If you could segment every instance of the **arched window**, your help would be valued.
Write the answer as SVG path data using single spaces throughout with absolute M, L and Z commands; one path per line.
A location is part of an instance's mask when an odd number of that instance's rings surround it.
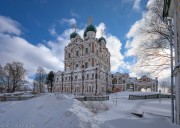
M 88 52 L 88 48 L 86 48 L 85 51 L 86 55 Z
M 113 78 L 113 82 L 112 80 L 113 84 L 117 84 L 117 78 Z
M 118 84 L 122 84 L 122 79 L 120 77 L 118 80 Z

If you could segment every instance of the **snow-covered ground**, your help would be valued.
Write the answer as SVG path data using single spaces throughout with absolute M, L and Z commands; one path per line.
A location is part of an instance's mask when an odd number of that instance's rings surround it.
M 96 114 L 92 113 L 89 109 L 85 108 L 83 103 L 74 99 L 74 95 L 56 94 L 47 94 L 28 100 L 22 101 L 18 101 L 0 102 L 0 128 L 9 128 L 7 127 L 16 128 L 76 128 L 120 128 L 118 127 L 127 128 L 179 128 L 179 127 L 171 123 L 170 114 L 171 116 L 170 109 L 170 99 L 142 100 L 128 100 L 128 96 L 130 92 L 123 92 L 119 93 L 110 95 L 110 100 L 101 102 L 91 102 L 91 104 L 99 104 L 108 106 L 108 110 L 101 111 Z M 144 112 L 144 117 L 142 118 L 137 117 L 131 114 L 131 112 L 135 112 L 140 113 Z M 117 102 L 115 101 L 117 97 Z

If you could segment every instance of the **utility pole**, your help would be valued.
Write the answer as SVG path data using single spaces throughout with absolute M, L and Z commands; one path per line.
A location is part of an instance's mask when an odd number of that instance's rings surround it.
M 172 115 L 172 121 L 174 124 L 174 99 L 173 86 L 174 82 L 173 77 L 173 49 L 172 34 L 172 19 L 168 19 L 168 23 L 170 28 L 170 49 L 171 63 L 171 107 L 172 111 L 171 109 Z
M 71 95 L 72 93 L 72 86 L 73 76 L 73 72 L 71 72 Z
M 82 95 L 84 95 L 84 70 L 82 70 Z
M 96 69 L 96 76 L 95 74 L 96 82 L 96 86 L 95 95 L 97 95 L 97 80 L 98 76 L 97 71 L 97 66 Z

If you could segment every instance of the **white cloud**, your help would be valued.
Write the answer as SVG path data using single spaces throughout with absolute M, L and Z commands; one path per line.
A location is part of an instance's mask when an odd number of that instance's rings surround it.
M 75 24 L 76 24 L 76 20 L 74 18 L 70 19 L 62 18 L 64 19 L 60 20 L 60 23 L 64 24 L 62 23 L 67 23 L 71 26 Z
M 71 11 L 71 15 L 72 17 L 76 17 L 79 18 L 81 16 L 73 11 Z
M 7 29 L 5 26 L 0 32 L 0 52 L 1 64 L 4 65 L 8 62 L 16 61 L 20 61 L 24 64 L 25 70 L 26 68 L 29 76 L 30 76 L 36 73 L 38 66 L 41 66 L 45 68 L 47 72 L 51 70 L 56 71 L 60 70 L 63 71 L 64 67 L 64 47 L 70 42 L 69 38 L 70 34 L 75 30 L 71 29 L 67 29 L 60 35 L 57 34 L 55 30 L 55 26 L 50 29 L 49 30 L 52 35 L 57 35 L 55 36 L 55 40 L 50 40 L 46 42 L 44 42 L 48 44 L 46 46 L 41 43 L 37 44 L 39 45 L 34 45 L 21 37 L 20 36 L 21 31 L 18 27 L 19 23 L 9 18 L 5 17 L 4 17 L 0 19 L 0 23 L 6 22 Z M 118 38 L 109 33 L 104 33 L 104 37 L 106 38 L 107 42 L 107 47 L 108 47 L 111 54 L 111 70 L 114 71 L 118 70 L 118 69 L 122 62 L 120 61 L 124 58 L 123 57 L 120 52 L 122 44 Z M 100 30 L 105 30 L 106 27 L 104 23 L 100 23 L 97 27 L 97 36 L 98 38 L 102 35 Z M 81 29 L 77 29 L 77 32 L 82 38 L 85 28 Z M 73 24 L 76 21 L 71 20 L 71 21 L 67 23 Z M 11 22 L 8 21 L 10 20 Z
M 121 41 L 115 36 L 113 36 L 113 35 L 109 33 L 105 33 L 105 31 L 106 27 L 104 23 L 101 23 L 96 27 L 97 29 L 96 37 L 99 38 L 102 36 L 102 31 L 104 31 L 103 34 L 103 38 L 104 36 L 107 42 L 107 44 L 106 45 L 109 50 L 109 51 L 111 55 L 110 59 L 111 67 L 111 71 L 114 72 L 118 71 L 118 70 L 121 64 L 122 66 L 123 62 L 123 56 L 120 52 L 122 45 Z
M 138 10 L 140 9 L 140 4 L 141 0 L 134 0 L 133 9 Z
M 21 30 L 19 29 L 20 25 L 19 23 L 15 21 L 8 17 L 2 16 L 0 14 L 0 33 L 7 33 L 11 34 L 20 35 L 21 34 Z
M 41 44 L 40 44 L 37 46 L 35 46 L 28 42 L 24 39 L 20 37 L 15 36 L 11 36 L 2 34 L 0 34 L 0 52 L 1 62 L 4 66 L 7 62 L 18 61 L 23 62 L 25 67 L 28 71 L 28 73 L 33 74 L 35 73 L 38 66 L 42 66 L 46 68 L 48 70 L 56 70 L 61 68 L 60 63 L 61 65 L 61 63 L 57 57 L 53 55 L 51 49 L 50 49 L 45 46 Z
M 56 31 L 55 27 L 50 27 L 52 28 L 48 29 L 49 33 L 53 36 L 57 36 L 58 35 Z
M 22 62 L 29 75 L 33 75 L 36 71 L 38 66 L 44 66 L 47 71 L 52 70 L 64 69 L 63 68 L 62 63 L 56 56 L 55 57 L 51 49 L 47 47 L 40 43 L 40 44 L 36 46 L 32 44 L 26 40 L 19 36 L 19 35 L 21 32 L 22 31 L 18 28 L 19 24 L 19 23 L 7 17 L 2 16 L 4 17 L 2 18 L 1 16 L 0 20 L 0 24 L 5 23 L 2 30 L 2 27 L 0 27 L 0 52 L 1 64 L 4 65 L 8 62 L 17 61 L 18 61 Z

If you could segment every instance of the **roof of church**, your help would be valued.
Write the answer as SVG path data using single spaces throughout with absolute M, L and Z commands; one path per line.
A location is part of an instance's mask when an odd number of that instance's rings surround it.
M 100 37 L 98 40 L 100 43 L 102 39 L 103 41 L 104 39 L 105 44 L 106 43 L 106 39 L 104 37 Z
M 74 32 L 70 34 L 70 39 L 73 38 L 75 38 L 78 34 L 75 32 Z
M 96 33 L 97 30 L 96 29 L 91 23 L 90 26 L 89 24 L 84 32 L 84 37 L 85 37 L 88 31 L 94 31 Z

